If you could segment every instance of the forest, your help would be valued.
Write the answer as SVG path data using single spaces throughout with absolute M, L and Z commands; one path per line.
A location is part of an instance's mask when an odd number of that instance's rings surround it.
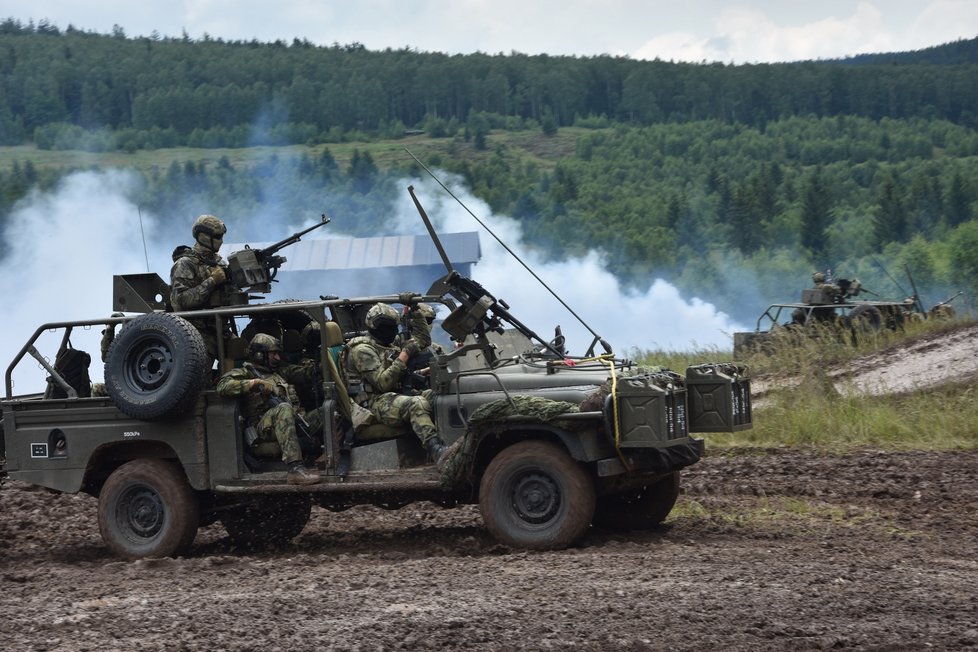
M 417 165 L 381 154 L 406 141 L 423 153 L 427 164 L 457 175 L 497 213 L 519 220 L 525 241 L 557 260 L 597 250 L 623 285 L 640 292 L 660 277 L 747 323 L 772 300 L 795 300 L 814 270 L 831 269 L 892 300 L 908 290 L 905 267 L 931 305 L 960 289 L 972 304 L 978 280 L 978 38 L 908 53 L 883 53 L 841 60 L 749 65 L 689 64 L 605 56 L 584 58 L 501 54 L 448 55 L 410 50 L 369 51 L 358 44 L 319 46 L 303 41 L 264 43 L 126 36 L 120 28 L 106 35 L 8 19 L 0 21 L 0 151 L 0 219 L 5 219 L 32 187 L 49 188 L 79 165 L 71 152 L 152 153 L 159 162 L 143 174 L 138 203 L 161 215 L 194 215 L 205 205 L 247 223 L 272 201 L 282 210 L 307 211 L 309 188 L 327 188 L 360 235 L 383 233 L 400 178 L 418 172 Z M 244 148 L 271 148 L 278 153 L 246 163 L 225 155 L 202 159 L 177 154 L 201 150 L 226 152 Z M 39 164 L 41 152 L 64 152 L 63 165 Z

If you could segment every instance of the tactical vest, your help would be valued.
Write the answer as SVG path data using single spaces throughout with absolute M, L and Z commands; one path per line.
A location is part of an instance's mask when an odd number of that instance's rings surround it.
M 356 347 L 367 346 L 374 352 L 381 361 L 382 366 L 393 350 L 378 343 L 372 336 L 359 336 L 351 339 L 341 353 L 341 368 L 346 377 L 351 398 L 361 405 L 367 404 L 374 395 L 378 393 L 377 389 L 364 379 L 359 371 L 351 362 L 351 353 Z
M 241 369 L 246 372 L 248 378 L 259 378 L 273 383 L 276 387 L 276 395 L 289 400 L 293 406 L 299 406 L 299 399 L 294 387 L 277 373 L 272 371 L 264 372 L 256 369 L 252 363 L 246 361 Z M 250 422 L 257 419 L 268 409 L 267 398 L 259 392 L 248 392 L 245 396 L 244 417 Z

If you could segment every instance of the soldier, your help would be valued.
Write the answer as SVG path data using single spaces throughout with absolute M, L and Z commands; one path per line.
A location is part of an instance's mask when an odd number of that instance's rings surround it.
M 189 249 L 178 247 L 174 252 L 174 264 L 171 270 L 171 303 L 175 312 L 221 306 L 220 294 L 212 299 L 214 292 L 227 281 L 227 277 L 223 261 L 218 252 L 222 244 L 226 229 L 224 222 L 212 215 L 201 215 L 195 221 L 192 228 L 192 234 L 196 243 Z
M 345 351 L 343 365 L 351 385 L 362 383 L 362 390 L 354 399 L 369 410 L 379 422 L 395 427 L 409 423 L 414 433 L 418 436 L 433 462 L 438 463 L 447 448 L 438 435 L 432 419 L 431 389 L 416 396 L 407 396 L 396 392 L 407 369 L 409 360 L 421 351 L 421 344 L 415 340 L 409 340 L 399 349 L 394 344 L 397 333 L 399 316 L 396 310 L 387 304 L 379 303 L 370 308 L 365 318 L 368 335 L 353 338 Z M 421 341 L 425 335 L 419 333 Z M 423 318 L 419 321 L 427 325 Z
M 295 390 L 283 377 L 289 374 L 288 367 L 282 367 L 283 355 L 281 341 L 269 335 L 261 333 L 254 336 L 249 346 L 249 360 L 241 368 L 230 370 L 221 377 L 216 388 L 219 395 L 231 397 L 246 397 L 244 408 L 244 417 L 249 428 L 254 428 L 256 439 L 247 443 L 254 448 L 265 442 L 277 442 L 283 459 L 287 466 L 287 482 L 294 485 L 311 485 L 319 482 L 319 477 L 303 466 L 303 456 L 296 430 L 296 417 L 305 418 L 301 408 L 297 408 L 298 400 Z M 317 411 L 310 414 L 310 432 L 318 431 L 320 425 Z
M 227 305 L 221 287 L 228 280 L 225 265 L 219 253 L 226 230 L 224 223 L 214 215 L 201 215 L 194 222 L 192 232 L 195 242 L 194 247 L 178 246 L 172 254 L 174 263 L 171 269 L 171 306 L 174 311 L 186 311 Z M 213 364 L 217 357 L 217 334 L 212 320 L 203 320 L 194 324 L 202 334 Z M 225 338 L 230 333 L 222 333 Z

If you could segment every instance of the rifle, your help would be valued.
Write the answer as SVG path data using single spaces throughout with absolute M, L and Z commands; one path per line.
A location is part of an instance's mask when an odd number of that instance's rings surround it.
M 279 269 L 287 260 L 284 256 L 277 255 L 279 251 L 301 240 L 302 236 L 331 222 L 324 212 L 320 222 L 293 234 L 265 248 L 253 249 L 248 245 L 242 250 L 231 253 L 227 258 L 230 292 L 244 295 L 244 300 L 228 302 L 232 304 L 247 303 L 249 292 L 268 293 Z
M 296 434 L 300 442 L 300 448 L 303 441 L 315 445 L 317 442 L 310 431 L 309 424 L 293 405 L 294 417 Z M 275 407 L 281 404 L 286 403 L 292 405 L 291 401 L 282 397 L 275 393 L 272 393 L 265 397 L 265 402 L 271 407 Z M 246 432 L 246 439 L 249 445 L 257 438 L 257 433 Z M 263 374 L 256 368 L 249 365 L 250 370 L 257 375 L 259 379 L 264 379 L 268 376 Z M 253 426 L 249 426 L 248 430 L 253 430 Z

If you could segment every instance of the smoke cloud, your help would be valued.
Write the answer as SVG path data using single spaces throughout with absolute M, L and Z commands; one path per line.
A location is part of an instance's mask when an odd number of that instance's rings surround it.
M 189 241 L 190 219 L 167 221 L 139 209 L 131 198 L 143 180 L 138 175 L 121 171 L 72 173 L 50 192 L 35 191 L 15 206 L 1 234 L 7 254 L 0 263 L 0 273 L 5 280 L 6 318 L 0 322 L 0 359 L 5 369 L 40 324 L 104 318 L 112 311 L 112 275 L 152 271 L 168 281 L 172 247 Z M 645 293 L 625 293 L 612 275 L 604 270 L 601 257 L 593 252 L 582 258 L 557 262 L 546 261 L 539 253 L 521 245 L 519 222 L 492 214 L 485 203 L 467 193 L 455 179 L 451 190 L 599 335 L 611 343 L 617 353 L 651 349 L 730 348 L 733 330 L 744 330 L 704 300 L 683 298 L 674 286 L 657 279 Z M 440 233 L 479 230 L 483 256 L 472 272 L 475 279 L 508 305 L 515 316 L 544 338 L 552 338 L 554 326 L 560 324 L 571 353 L 583 354 L 593 336 L 453 199 L 430 180 L 413 180 L 418 196 Z M 377 235 L 418 234 L 426 233 L 407 191 L 392 208 L 391 232 Z M 13 373 L 14 394 L 43 391 L 46 370 L 27 356 Z M 102 366 L 98 358 L 100 329 L 91 327 L 72 334 L 72 345 L 92 354 L 92 381 L 102 380 Z M 271 241 L 297 228 L 293 225 L 264 220 L 265 239 Z M 53 362 L 60 335 L 45 333 L 37 348 Z M 358 296 L 357 288 L 344 288 L 344 296 Z M 326 237 L 346 237 L 332 227 Z M 268 300 L 287 298 L 273 294 Z M 320 288 L 330 286 L 327 278 Z M 390 287 L 392 293 L 404 288 Z M 275 215 L 274 206 L 266 214 Z
M 732 348 L 732 332 L 745 329 L 709 303 L 696 298 L 685 300 L 675 286 L 657 278 L 645 293 L 625 292 L 613 275 L 605 270 L 602 257 L 594 250 L 582 258 L 556 262 L 548 261 L 539 253 L 521 243 L 521 228 L 516 220 L 502 216 L 494 216 L 486 203 L 468 193 L 456 178 L 445 183 L 464 205 L 481 221 L 596 333 L 609 342 L 617 353 L 639 350 L 683 350 L 703 348 Z M 584 354 L 594 336 L 457 202 L 431 180 L 415 180 L 416 194 L 439 232 L 479 231 L 483 257 L 473 270 L 473 277 L 497 298 L 505 300 L 515 316 L 545 339 L 552 337 L 555 326 L 560 325 L 571 354 Z M 424 226 L 407 194 L 397 208 L 398 229 L 405 233 L 424 233 Z

